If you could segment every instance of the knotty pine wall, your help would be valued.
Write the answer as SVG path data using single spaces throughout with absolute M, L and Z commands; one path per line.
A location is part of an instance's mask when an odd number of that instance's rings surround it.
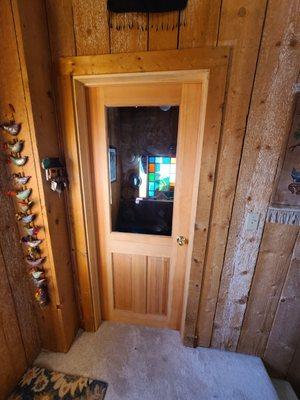
M 189 0 L 187 9 L 180 13 L 107 15 L 105 0 L 3 0 L 0 5 L 0 15 L 5 15 L 0 26 L 13 25 L 15 29 L 11 36 L 0 42 L 3 55 L 7 49 L 20 54 L 20 49 L 11 50 L 12 42 L 22 43 L 22 59 L 27 68 L 27 77 L 23 81 L 30 93 L 30 103 L 40 154 L 59 154 L 59 127 L 56 97 L 55 65 L 60 56 L 88 55 L 109 53 L 187 48 L 206 46 L 230 46 L 232 50 L 228 76 L 226 101 L 223 107 L 223 123 L 220 143 L 208 141 L 204 144 L 204 163 L 209 173 L 200 174 L 200 206 L 197 216 L 185 334 L 187 339 L 199 345 L 249 353 L 263 357 L 273 372 L 281 376 L 289 375 L 295 382 L 299 379 L 300 352 L 298 343 L 300 316 L 300 305 L 295 282 L 299 282 L 299 228 L 264 223 L 266 212 L 274 185 L 277 167 L 286 144 L 293 107 L 293 87 L 298 78 L 299 68 L 299 0 Z M 54 232 L 55 218 L 49 208 L 53 207 L 63 221 L 59 236 L 64 241 L 66 237 L 64 205 L 55 199 L 48 200 L 48 191 L 45 197 L 45 217 Z M 246 231 L 245 221 L 248 211 L 258 212 L 260 216 L 259 228 L 255 233 Z M 57 247 L 52 266 L 58 285 L 53 285 L 59 295 L 64 288 L 58 286 L 62 277 L 58 268 L 61 247 Z M 55 252 L 54 239 L 48 247 Z M 69 251 L 66 243 L 65 258 Z M 10 102 L 9 94 L 5 101 Z
M 41 344 L 33 298 L 32 293 L 33 289 L 28 278 L 22 252 L 19 241 L 19 235 L 14 216 L 15 212 L 13 202 L 3 193 L 9 189 L 8 177 L 4 168 L 0 168 L 0 207 L 1 211 L 0 216 L 0 366 L 0 399 L 5 399 L 16 383 L 41 350 Z

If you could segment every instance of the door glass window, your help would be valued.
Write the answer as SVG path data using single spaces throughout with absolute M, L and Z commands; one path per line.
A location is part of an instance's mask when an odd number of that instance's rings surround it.
M 172 235 L 173 204 L 176 180 L 176 154 L 179 106 L 166 106 L 156 107 L 107 107 L 108 141 L 109 146 L 108 152 L 110 183 L 111 223 L 112 231 L 164 235 Z

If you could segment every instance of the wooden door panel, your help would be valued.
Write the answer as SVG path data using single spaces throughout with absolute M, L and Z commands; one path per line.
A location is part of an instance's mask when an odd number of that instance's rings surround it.
M 149 257 L 145 256 L 114 253 L 112 257 L 113 289 L 114 297 L 114 309 L 117 310 L 131 311 L 133 313 L 144 314 L 167 315 L 168 307 L 169 279 L 170 259 L 163 257 Z
M 147 257 L 143 255 L 132 255 L 132 280 L 133 296 L 132 311 L 136 313 L 145 314 L 147 310 Z
M 115 309 L 126 310 L 132 310 L 132 256 L 127 254 L 116 254 L 112 255 L 113 282 L 114 306 Z
M 147 270 L 147 313 L 152 314 L 167 315 L 168 297 L 169 275 L 170 263 L 170 259 L 162 257 L 148 257 Z

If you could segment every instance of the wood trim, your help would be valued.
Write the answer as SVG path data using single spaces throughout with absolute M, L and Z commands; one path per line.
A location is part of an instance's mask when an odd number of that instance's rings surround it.
M 229 50 L 227 47 L 213 48 L 200 48 L 194 49 L 159 51 L 135 53 L 115 54 L 111 54 L 96 56 L 91 56 L 71 57 L 61 58 L 59 62 L 59 74 L 76 76 L 85 75 L 92 75 L 132 73 L 171 71 L 201 69 L 210 69 L 222 66 L 226 68 L 228 63 L 229 55 Z
M 85 218 L 83 210 L 80 206 L 82 203 L 80 170 L 79 157 L 77 150 L 76 120 L 74 107 L 73 94 L 73 82 L 70 76 L 60 77 L 59 83 L 60 95 L 60 110 L 63 117 L 61 121 L 66 159 L 66 165 L 70 182 L 69 201 L 70 225 L 70 232 L 73 246 L 72 250 L 76 267 L 79 283 L 79 294 L 83 317 L 83 326 L 85 330 L 90 331 L 96 330 L 92 295 L 90 271 L 88 265 L 88 257 L 85 226 Z
M 74 95 L 76 122 L 78 127 L 80 123 L 81 135 L 77 130 L 77 141 L 78 147 L 82 150 L 78 151 L 81 182 L 82 188 L 85 198 L 83 204 L 84 208 L 83 208 L 85 227 L 85 231 L 87 247 L 87 252 L 89 265 L 97 266 L 98 256 L 97 238 L 98 234 L 95 222 L 95 217 L 94 213 L 95 205 L 94 197 L 92 189 L 94 180 L 93 179 L 94 175 L 90 160 L 90 150 L 91 144 L 89 139 L 88 130 L 87 111 L 86 109 L 87 99 L 84 85 L 75 80 L 73 83 L 74 85 Z M 95 329 L 101 324 L 101 312 L 99 290 L 99 283 L 98 279 L 97 268 L 90 268 L 91 298 L 93 302 L 93 315 Z
M 80 178 L 79 159 L 77 151 L 77 136 L 73 104 L 72 79 L 88 85 L 88 79 L 95 85 L 99 75 L 108 81 L 112 77 L 117 81 L 119 75 L 121 80 L 128 75 L 135 79 L 138 73 L 142 79 L 147 82 L 147 76 L 144 72 L 156 72 L 159 76 L 164 71 L 168 71 L 173 79 L 176 74 L 183 80 L 187 78 L 187 74 L 191 73 L 192 80 L 195 79 L 195 71 L 204 71 L 200 74 L 209 72 L 208 104 L 210 118 L 206 119 L 205 126 L 204 141 L 214 132 L 214 139 L 218 141 L 220 133 L 220 124 L 225 91 L 225 86 L 229 56 L 229 48 L 205 48 L 203 49 L 175 50 L 159 52 L 151 52 L 74 57 L 62 58 L 59 63 L 60 87 L 61 93 L 63 114 L 62 123 L 64 127 L 65 144 L 67 165 L 72 189 L 70 198 L 71 202 L 70 209 L 72 217 L 75 242 L 75 251 L 77 258 L 80 290 L 82 298 L 82 305 L 86 329 L 95 330 L 92 307 L 91 272 L 89 263 L 83 211 L 77 205 L 82 203 L 82 178 Z M 199 300 L 199 292 L 193 293 L 190 288 L 200 284 L 195 281 L 189 284 L 189 296 L 185 296 L 187 303 L 186 309 L 188 314 L 193 303 L 197 304 Z M 191 319 L 184 318 L 182 327 L 186 326 Z M 195 332 L 195 320 L 193 319 L 190 331 Z M 216 117 L 217 124 L 212 124 L 213 115 Z M 188 333 L 183 328 L 184 336 Z M 194 300 L 188 300 L 194 296 Z

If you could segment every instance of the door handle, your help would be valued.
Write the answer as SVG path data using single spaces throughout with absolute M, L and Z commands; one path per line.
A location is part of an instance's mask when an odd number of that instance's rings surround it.
M 183 245 L 188 243 L 188 239 L 183 236 L 179 235 L 181 236 L 177 236 L 177 239 L 176 239 L 179 246 L 183 246 Z

